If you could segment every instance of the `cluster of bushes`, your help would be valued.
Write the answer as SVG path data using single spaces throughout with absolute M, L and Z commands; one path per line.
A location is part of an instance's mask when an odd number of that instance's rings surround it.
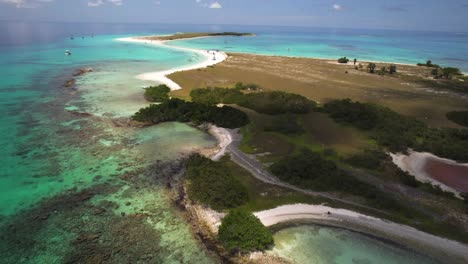
M 315 105 L 315 103 L 300 95 L 277 91 L 245 94 L 237 89 L 215 88 L 206 88 L 202 89 L 196 89 L 191 91 L 190 95 L 193 101 L 198 103 L 209 104 L 225 103 L 226 104 L 236 104 L 256 111 L 260 113 L 273 115 L 290 113 L 299 114 L 304 114 L 309 112 Z
M 223 243 L 225 247 L 232 252 L 242 252 L 244 253 L 253 251 L 264 250 L 273 245 L 274 241 L 271 232 L 261 223 L 259 219 L 249 212 L 241 209 L 234 209 L 229 212 L 222 220 L 218 235 L 219 240 Z
M 435 68 L 440 68 L 440 66 L 436 64 L 433 64 L 431 60 L 427 60 L 426 63 L 417 63 L 417 66 L 423 66 Z
M 145 87 L 145 91 L 144 96 L 146 100 L 153 102 L 163 102 L 169 99 L 169 97 L 168 93 L 171 91 L 169 87 L 165 85 L 160 85 L 158 86 L 153 86 L 146 88 Z
M 412 146 L 418 136 L 422 134 L 426 126 L 421 122 L 412 118 L 402 116 L 385 107 L 367 103 L 354 102 L 349 99 L 331 101 L 323 106 L 324 111 L 328 113 L 336 122 L 353 126 L 360 129 L 370 131 L 372 137 L 380 144 L 388 148 L 392 151 L 401 151 Z
M 446 114 L 446 115 L 448 119 L 462 126 L 468 127 L 468 111 L 453 111 Z
M 430 152 L 438 156 L 455 160 L 459 162 L 468 162 L 468 130 L 464 129 L 443 128 L 437 129 L 426 129 L 425 132 L 419 140 L 419 142 L 415 143 L 413 148 L 418 151 L 425 151 Z
M 271 167 L 271 172 L 282 180 L 299 187 L 319 191 L 338 191 L 366 198 L 369 205 L 387 210 L 393 210 L 398 212 L 406 210 L 393 199 L 380 191 L 375 187 L 369 184 L 362 182 L 340 170 L 333 161 L 326 160 L 316 153 L 308 149 L 302 149 L 298 154 L 285 157 L 274 163 Z
M 385 67 L 380 67 L 382 68 L 378 71 L 377 72 L 380 75 L 385 75 L 386 73 L 393 74 L 397 72 L 397 66 L 395 65 L 390 65 L 388 68 L 384 66 Z M 370 73 L 376 73 L 376 72 L 377 65 L 374 63 L 369 63 L 367 67 L 368 68 Z
M 393 152 L 398 151 L 404 151 L 408 148 L 412 148 L 418 151 L 427 151 L 439 156 L 452 159 L 459 161 L 468 161 L 468 130 L 451 129 L 451 128 L 434 129 L 428 128 L 425 124 L 414 118 L 404 116 L 392 111 L 388 108 L 373 104 L 354 102 L 349 99 L 331 101 L 323 106 L 323 110 L 331 116 L 336 122 L 346 124 L 366 131 L 382 146 Z
M 452 67 L 446 67 L 444 68 L 436 68 L 431 71 L 431 73 L 434 77 L 436 79 L 451 79 L 455 76 L 459 76 L 463 75 L 460 70 L 460 69 Z
M 383 161 L 388 158 L 388 155 L 384 152 L 380 150 L 376 149 L 366 149 L 362 152 L 357 154 L 355 154 L 345 159 L 345 162 L 354 166 L 368 169 L 375 170 L 380 168 Z
M 234 89 L 241 90 L 256 91 L 261 89 L 259 85 L 251 83 L 249 84 L 245 84 L 241 82 L 237 82 L 234 87 Z
M 286 114 L 288 115 L 279 115 L 274 118 L 273 119 L 271 123 L 266 126 L 265 125 L 264 131 L 271 132 L 278 132 L 283 134 L 290 135 L 300 134 L 304 133 L 304 130 L 298 122 L 296 117 L 292 115 Z
M 213 161 L 198 154 L 194 154 L 189 157 L 185 164 L 185 172 L 186 178 L 189 182 L 188 187 L 188 192 L 191 198 L 216 210 L 220 210 L 237 207 L 244 204 L 248 201 L 248 195 L 246 187 L 242 185 L 241 182 L 234 178 L 228 166 L 223 161 L 217 162 Z
M 460 69 L 452 67 L 441 67 L 437 64 L 433 64 L 431 60 L 429 60 L 425 63 L 419 63 L 416 65 L 420 66 L 424 66 L 432 68 L 434 68 L 431 72 L 435 79 L 450 79 L 455 76 L 461 76 L 462 74 L 460 70 Z
M 132 118 L 137 121 L 144 122 L 158 123 L 170 121 L 187 122 L 201 123 L 206 122 L 212 123 L 220 127 L 233 128 L 241 127 L 247 125 L 249 122 L 248 116 L 243 112 L 237 109 L 227 106 L 219 107 L 193 102 L 189 102 L 178 99 L 169 99 L 158 105 L 154 104 L 148 107 L 139 110 Z

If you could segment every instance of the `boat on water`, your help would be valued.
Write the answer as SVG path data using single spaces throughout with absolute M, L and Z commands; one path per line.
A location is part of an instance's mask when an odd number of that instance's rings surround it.
M 65 53 L 65 55 L 71 55 L 71 52 L 68 50 L 66 50 Z

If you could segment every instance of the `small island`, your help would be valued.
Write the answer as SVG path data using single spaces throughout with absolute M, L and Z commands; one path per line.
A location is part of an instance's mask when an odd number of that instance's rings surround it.
M 177 33 L 172 35 L 164 36 L 150 36 L 140 37 L 140 39 L 149 40 L 153 40 L 166 41 L 175 40 L 188 39 L 204 37 L 216 37 L 227 36 L 234 37 L 251 36 L 255 36 L 255 34 L 251 33 L 228 32 L 209 33 L 205 32 L 191 32 L 189 33 Z

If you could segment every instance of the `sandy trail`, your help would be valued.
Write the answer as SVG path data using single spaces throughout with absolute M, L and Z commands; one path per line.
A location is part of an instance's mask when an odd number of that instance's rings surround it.
M 167 85 L 171 90 L 178 90 L 183 88 L 180 85 L 168 78 L 167 76 L 176 72 L 192 70 L 203 68 L 217 64 L 227 59 L 227 54 L 223 52 L 210 50 L 209 52 L 201 50 L 182 47 L 176 46 L 172 46 L 165 44 L 169 41 L 165 40 L 153 40 L 143 39 L 140 37 L 132 37 L 128 38 L 120 38 L 115 40 L 120 41 L 131 42 L 135 43 L 148 44 L 189 52 L 198 54 L 207 59 L 199 63 L 191 65 L 174 68 L 169 70 L 153 72 L 144 73 L 137 76 L 136 77 L 142 80 L 146 80 L 153 81 Z

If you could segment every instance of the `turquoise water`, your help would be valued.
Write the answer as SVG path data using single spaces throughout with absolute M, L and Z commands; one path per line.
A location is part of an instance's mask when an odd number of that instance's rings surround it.
M 459 67 L 463 72 L 468 72 L 468 34 L 460 33 L 439 33 L 365 30 L 313 29 L 304 29 L 291 32 L 282 32 L 279 28 L 277 32 L 260 31 L 255 37 L 224 37 L 173 41 L 171 45 L 180 45 L 205 49 L 218 49 L 226 51 L 258 54 L 305 57 L 336 59 L 345 56 L 351 59 L 355 58 L 359 60 L 392 62 L 410 64 L 415 64 L 430 59 L 435 63 L 447 66 Z
M 123 120 L 147 104 L 142 95 L 142 87 L 152 83 L 134 78 L 139 73 L 168 69 L 189 64 L 193 54 L 172 49 L 116 41 L 115 39 L 135 35 L 164 34 L 182 31 L 207 31 L 213 28 L 206 26 L 168 25 L 134 25 L 34 24 L 9 22 L 0 24 L 0 71 L 2 75 L 0 83 L 0 143 L 2 150 L 0 157 L 0 253 L 3 263 L 60 263 L 78 258 L 86 260 L 86 251 L 104 259 L 112 252 L 124 252 L 120 255 L 110 254 L 123 262 L 136 263 L 142 255 L 156 263 L 216 263 L 216 258 L 208 254 L 194 237 L 181 212 L 172 204 L 171 195 L 161 175 L 168 169 L 160 164 L 170 162 L 175 164 L 185 153 L 214 146 L 214 140 L 206 134 L 184 124 L 169 123 L 142 129 L 114 125 L 114 121 Z M 234 38 L 213 38 L 173 42 L 188 47 L 218 48 L 224 50 L 267 54 L 318 57 L 356 56 L 360 58 L 401 62 L 415 62 L 427 57 L 444 59 L 467 57 L 466 35 L 421 34 L 412 41 L 406 33 L 384 32 L 384 38 L 373 31 L 368 35 L 354 31 L 282 29 L 259 27 L 233 27 L 217 28 L 217 30 L 247 31 L 258 33 L 256 37 Z M 388 259 L 395 259 L 392 249 L 380 244 L 369 250 L 357 247 L 354 238 L 338 242 L 343 250 L 363 252 L 370 257 L 388 252 Z M 307 240 L 285 240 L 274 250 L 286 254 L 305 247 L 312 247 L 324 239 L 311 237 Z M 76 70 L 83 67 L 92 68 L 92 72 L 76 78 L 76 87 L 72 89 L 62 86 Z M 330 229 L 327 236 L 331 239 L 342 231 Z M 92 239 L 82 244 L 80 239 L 92 236 L 98 238 L 99 243 Z M 464 69 L 468 68 L 466 61 L 452 62 Z M 398 251 L 404 256 L 412 256 L 412 252 Z M 72 51 L 71 57 L 63 55 L 67 49 Z M 395 46 L 391 39 L 402 40 Z M 417 52 L 413 52 L 417 45 L 423 45 Z
M 366 264 L 397 264 L 404 263 L 408 264 L 423 263 L 440 263 L 431 258 L 411 252 L 395 245 L 353 232 L 347 230 L 328 227 L 307 225 L 293 227 L 287 228 L 275 233 L 274 237 L 276 245 L 272 252 L 279 256 L 295 263 L 308 263 L 313 264 L 318 263 L 355 264 L 359 263 Z
M 0 70 L 3 74 L 0 83 L 0 143 L 2 147 L 0 179 L 0 252 L 2 263 L 61 263 L 76 259 L 97 258 L 89 264 L 122 251 L 122 256 L 110 257 L 113 262 L 136 263 L 142 255 L 154 254 L 146 258 L 155 262 L 174 263 L 213 263 L 216 259 L 205 252 L 193 236 L 181 212 L 173 206 L 170 194 L 162 180 L 154 179 L 160 172 L 155 164 L 159 162 L 176 161 L 185 153 L 214 146 L 214 140 L 197 129 L 178 123 L 170 123 L 142 129 L 114 126 L 112 119 L 118 117 L 128 117 L 146 104 L 141 87 L 152 83 L 137 80 L 134 76 L 145 71 L 163 70 L 189 63 L 192 54 L 168 49 L 118 42 L 114 38 L 128 36 L 108 34 L 72 39 L 59 35 L 38 44 L 6 45 L 0 48 Z M 76 89 L 62 86 L 81 67 L 93 68 L 93 72 L 76 78 Z M 91 241 L 77 245 L 76 240 L 88 234 L 100 236 L 100 248 Z M 83 192 L 92 192 L 92 196 L 78 203 L 73 203 Z M 134 236 L 135 242 L 123 242 L 118 239 Z M 64 56 L 65 49 L 72 50 L 72 56 Z M 94 256 L 85 256 L 91 246 Z M 133 227 L 131 235 L 121 234 Z M 30 24 L 32 30 L 42 29 Z M 80 111 L 91 115 L 79 115 Z M 138 241 L 147 241 L 143 246 Z

